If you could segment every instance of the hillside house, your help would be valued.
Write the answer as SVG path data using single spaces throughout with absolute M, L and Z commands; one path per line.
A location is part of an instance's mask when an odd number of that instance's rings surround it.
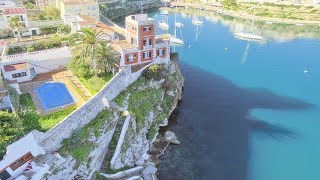
M 41 167 L 36 167 L 36 166 L 33 162 L 34 158 L 37 156 L 45 153 L 44 149 L 40 146 L 38 145 L 37 140 L 33 134 L 32 132 L 22 138 L 14 142 L 8 146 L 7 147 L 7 153 L 4 157 L 0 162 L 0 179 L 3 180 L 12 179 L 16 178 L 22 174 L 24 173 L 28 173 L 29 169 L 31 171 L 37 170 L 39 171 L 35 172 L 32 172 L 33 174 L 39 172 L 37 173 L 41 173 L 39 170 L 43 168 Z
M 40 34 L 40 29 L 38 28 L 31 28 L 29 25 L 29 23 L 26 9 L 22 7 L 15 7 L 11 8 L 7 8 L 3 9 L 2 14 L 0 14 L 0 29 L 10 29 L 9 25 L 10 19 L 10 18 L 18 16 L 20 19 L 24 27 L 25 28 L 20 29 L 21 36 L 27 36 L 36 35 Z M 18 30 L 13 30 L 13 34 L 16 38 L 18 35 Z
M 129 66 L 140 65 L 152 62 L 156 60 L 160 63 L 165 63 L 169 62 L 170 58 L 170 45 L 169 41 L 155 35 L 156 24 L 155 20 L 147 17 L 147 14 L 136 14 L 138 15 L 133 15 L 126 17 L 125 23 L 126 29 L 126 40 L 115 43 L 115 48 L 119 51 L 121 55 L 120 64 L 121 67 Z

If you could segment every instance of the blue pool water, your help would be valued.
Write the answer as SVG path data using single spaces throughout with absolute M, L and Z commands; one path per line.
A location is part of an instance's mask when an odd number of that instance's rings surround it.
M 69 105 L 75 103 L 75 99 L 69 91 L 64 83 L 56 82 L 46 82 L 40 86 L 35 89 L 35 91 L 38 96 L 43 107 L 45 111 L 52 110 L 61 107 Z
M 186 45 L 175 49 L 181 56 L 180 64 L 185 80 L 185 85 L 182 103 L 172 118 L 172 122 L 168 129 L 175 131 L 181 142 L 180 146 L 170 146 L 161 160 L 163 162 L 159 165 L 160 179 L 181 179 L 254 180 L 320 180 L 320 129 L 320 40 L 302 37 L 293 39 L 296 35 L 292 33 L 296 27 L 288 26 L 285 34 L 283 30 L 275 31 L 279 26 L 274 25 L 267 31 L 263 32 L 269 36 L 265 43 L 250 42 L 236 39 L 230 29 L 242 26 L 241 22 L 234 22 L 234 19 L 227 20 L 218 16 L 211 18 L 204 19 L 204 26 L 196 28 L 192 23 L 190 16 L 178 14 L 178 20 L 185 24 L 182 33 Z M 163 19 L 159 13 L 151 13 L 150 16 L 158 20 Z M 173 26 L 174 17 L 171 13 L 169 17 L 169 24 Z M 303 32 L 309 32 L 308 28 Z

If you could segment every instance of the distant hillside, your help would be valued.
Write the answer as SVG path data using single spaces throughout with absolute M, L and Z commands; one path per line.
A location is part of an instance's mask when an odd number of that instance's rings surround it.
M 102 15 L 106 16 L 111 19 L 112 19 L 129 14 L 135 12 L 139 11 L 142 9 L 148 9 L 161 6 L 162 4 L 161 0 L 112 0 L 108 0 L 106 3 L 106 0 L 101 0 L 100 3 L 100 11 Z

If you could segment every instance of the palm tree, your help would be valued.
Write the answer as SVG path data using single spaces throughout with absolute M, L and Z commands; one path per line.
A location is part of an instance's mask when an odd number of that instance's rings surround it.
M 96 56 L 98 69 L 103 69 L 106 74 L 108 70 L 109 71 L 114 68 L 116 61 L 116 57 L 114 51 L 109 44 L 105 43 L 102 43 L 98 45 L 96 52 Z M 113 72 L 114 74 L 114 71 Z
M 95 77 L 96 76 L 97 78 L 97 68 L 96 55 L 96 51 L 97 47 L 101 45 L 103 43 L 108 43 L 110 39 L 109 35 L 100 30 L 88 28 L 82 28 L 79 32 L 75 34 L 71 40 L 70 49 L 74 58 L 86 59 L 90 58 L 93 68 Z
M 20 17 L 18 16 L 14 16 L 10 18 L 9 23 L 9 27 L 12 31 L 17 30 L 18 34 L 18 40 L 22 39 L 21 38 L 20 29 L 25 27 L 24 23 L 22 22 Z

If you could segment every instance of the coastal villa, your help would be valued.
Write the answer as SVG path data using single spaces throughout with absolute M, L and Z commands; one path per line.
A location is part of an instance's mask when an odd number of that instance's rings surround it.
M 68 16 L 79 15 L 85 15 L 90 16 L 98 20 L 100 19 L 99 16 L 100 15 L 99 10 L 99 5 L 97 0 L 56 0 L 56 7 L 60 10 L 62 19 L 68 18 Z
M 149 63 L 156 61 L 160 63 L 164 63 L 169 62 L 170 58 L 169 56 L 170 52 L 170 46 L 169 41 L 165 40 L 165 39 L 155 35 L 156 21 L 153 19 L 147 17 L 147 14 L 138 14 L 126 17 L 125 23 L 126 29 L 126 40 L 122 40 L 114 43 L 115 50 L 118 50 L 121 55 L 120 64 L 121 67 L 133 66 L 137 65 L 141 65 Z
M 38 28 L 31 28 L 29 25 L 29 23 L 26 9 L 22 7 L 14 7 L 12 8 L 4 8 L 2 12 L 2 14 L 0 14 L 0 29 L 9 29 L 9 22 L 11 17 L 16 17 L 17 15 L 20 19 L 22 23 L 25 28 L 24 28 L 20 30 L 21 36 L 27 36 L 36 35 L 40 34 L 40 29 Z M 18 34 L 18 32 L 17 30 L 13 30 L 13 33 L 16 38 Z

